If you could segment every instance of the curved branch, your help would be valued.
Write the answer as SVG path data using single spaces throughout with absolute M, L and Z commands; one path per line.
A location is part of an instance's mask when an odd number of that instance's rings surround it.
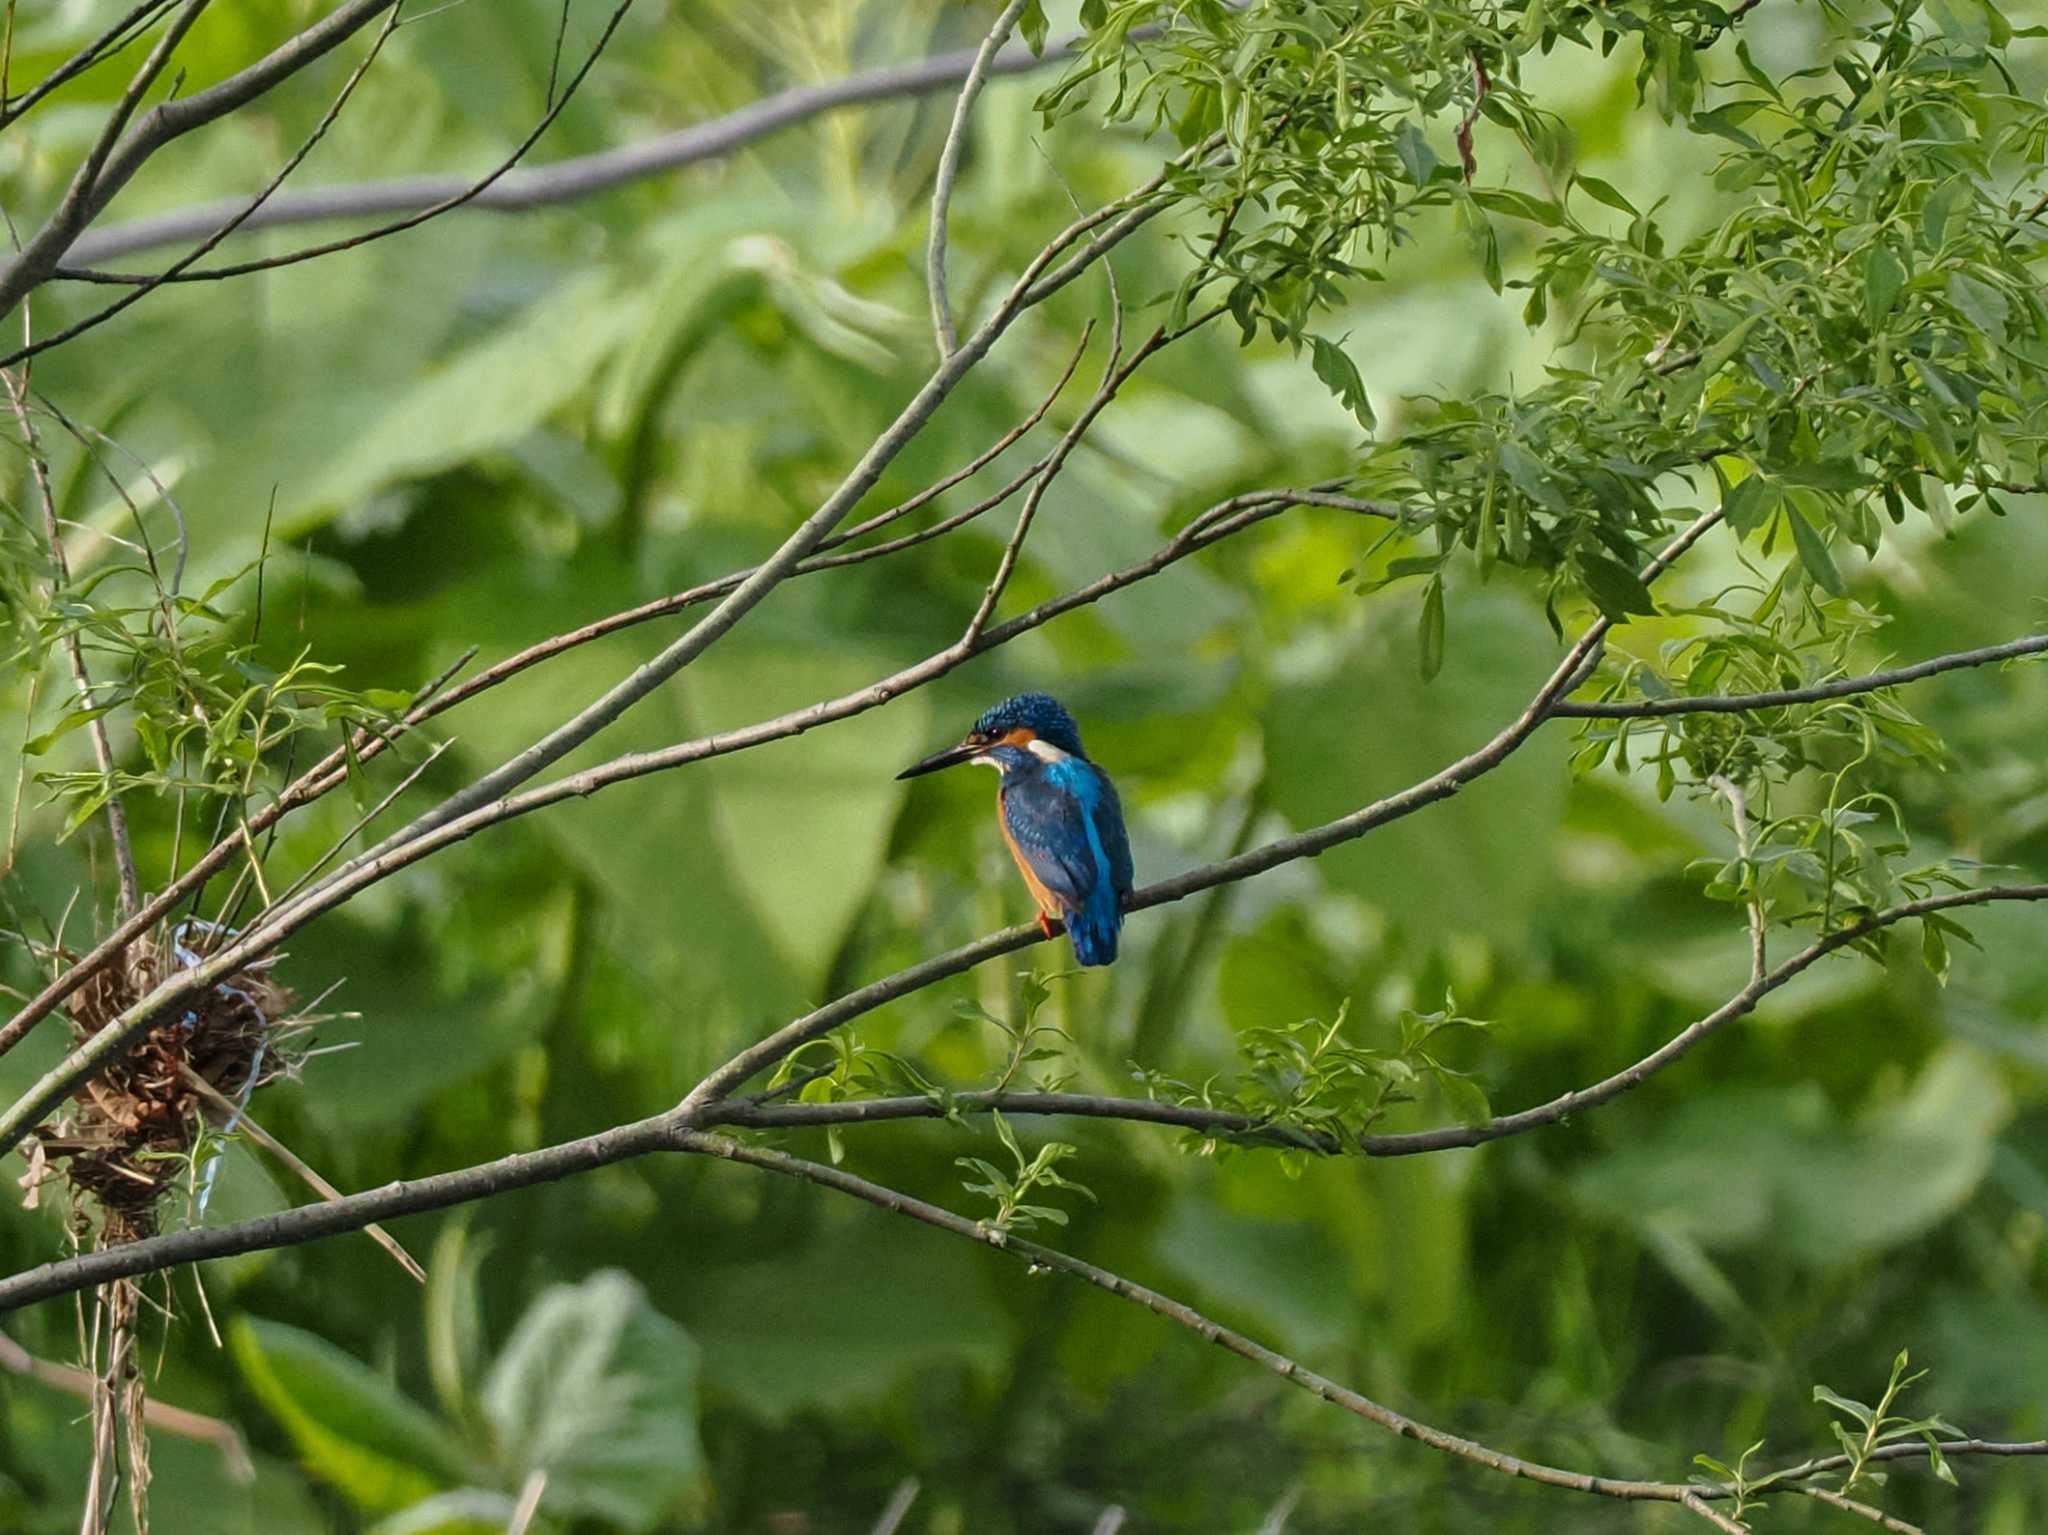
M 1009 39 L 1028 0 L 1010 0 L 978 48 L 961 89 L 942 151 L 934 183 L 926 264 L 928 289 L 937 351 L 942 360 L 958 347 L 957 333 L 947 293 L 945 262 L 949 206 L 973 109 L 994 58 Z
M 1553 712 L 1557 717 L 1608 719 L 1654 718 L 1697 713 L 1737 713 L 1825 701 L 1893 687 L 1947 672 L 2048 652 L 2048 635 L 2034 635 L 1993 646 L 1949 654 L 1899 668 L 1858 677 L 1842 678 L 1801 688 L 1746 694 L 1670 698 L 1623 702 L 1563 702 Z
M 504 1168 L 511 1188 L 580 1170 L 588 1148 L 612 1136 L 661 1135 L 696 1124 L 706 1107 L 727 1097 L 743 1081 L 804 1044 L 877 1007 L 994 956 L 1044 941 L 1043 930 L 1036 924 L 1007 930 L 872 983 L 806 1015 L 742 1052 L 708 1076 L 669 1114 L 588 1139 L 410 1185 L 396 1185 L 319 1209 L 330 1222 L 337 1211 L 379 1207 L 367 1220 L 389 1213 L 379 1202 L 396 1197 L 400 1214 L 490 1194 L 490 1169 Z M 1550 706 L 1604 639 L 1610 623 L 1602 618 L 1581 637 L 1518 719 L 1486 746 L 1419 784 L 1319 829 L 1281 840 L 1139 891 L 1127 903 L 1129 910 L 1144 909 L 1326 850 L 1456 792 L 1463 783 L 1496 765 L 1542 723 Z M 161 985 L 69 1055 L 0 1116 L 0 1146 L 10 1150 L 36 1121 L 175 999 L 206 986 L 275 945 L 284 935 L 275 925 L 261 921 L 239 939 Z M 385 855 L 364 860 L 299 899 L 286 925 L 302 922 L 404 864 L 501 818 L 508 801 L 427 833 Z M 249 1228 L 223 1228 L 214 1232 L 178 1232 L 171 1263 L 238 1250 Z M 1645 567 L 1644 579 L 1654 578 L 1721 519 L 1717 509 L 1698 518 Z M 1251 508 L 1237 520 L 1200 518 L 1167 551 L 1216 537 L 1254 521 Z M 146 1242 L 87 1256 L 92 1262 L 137 1260 L 121 1255 L 159 1251 Z M 750 735 L 744 731 L 705 740 L 707 750 Z M 813 709 L 791 717 L 787 733 L 799 733 Z M 340 1228 L 320 1225 L 299 1241 Z M 16 1291 L 0 1283 L 0 1306 Z M 485 1192 L 472 1192 L 481 1175 Z
M 1557 1123 L 1618 1098 L 1679 1060 L 1712 1034 L 1755 1009 L 1758 1002 L 1831 953 L 1896 923 L 1951 909 L 2000 902 L 2048 901 L 2048 884 L 1978 888 L 1901 904 L 1830 934 L 1751 982 L 1717 1009 L 1693 1023 L 1653 1053 L 1598 1082 L 1525 1110 L 1478 1125 L 1358 1137 L 1355 1148 L 1371 1157 L 1396 1157 L 1475 1147 Z M 1110 1119 L 1182 1128 L 1199 1134 L 1263 1140 L 1327 1155 L 1345 1150 L 1334 1138 L 1232 1112 L 1139 1099 L 1080 1094 L 963 1092 L 938 1100 L 924 1095 L 781 1105 L 730 1098 L 691 1122 L 768 1130 L 943 1117 L 950 1111 Z
M 514 212 L 579 200 L 637 180 L 731 155 L 747 145 L 819 116 L 876 102 L 930 94 L 962 84 L 978 55 L 971 48 L 865 72 L 826 84 L 790 88 L 720 117 L 639 143 L 510 173 L 464 204 L 468 210 Z M 230 198 L 115 224 L 81 235 L 69 249 L 79 263 L 101 261 L 202 237 L 239 213 L 249 214 L 242 231 L 423 210 L 457 197 L 475 178 L 456 175 L 419 175 L 348 184 L 274 198 L 252 213 L 250 197 Z M 1041 56 L 1019 47 L 998 52 L 988 67 L 990 77 L 1025 74 L 1068 61 L 1079 36 L 1052 42 Z M 141 274 L 89 273 L 65 269 L 64 277 L 129 281 Z
M 162 285 L 176 281 L 215 280 L 298 264 L 407 231 L 469 201 L 513 168 L 538 141 L 574 97 L 606 49 L 634 1 L 619 0 L 583 62 L 532 129 L 496 167 L 447 200 L 413 214 L 344 239 L 246 263 L 194 273 L 186 270 L 238 229 L 250 213 L 263 206 L 323 136 L 399 22 L 395 7 L 382 32 L 315 130 L 245 211 L 236 213 L 168 269 L 142 278 L 122 297 L 38 343 L 22 348 L 0 360 L 1 367 L 61 345 L 113 318 Z
M 1036 1268 L 1065 1273 L 1131 1302 L 1327 1402 L 1392 1433 L 1505 1476 L 1610 1499 L 1679 1503 L 1728 1528 L 1741 1528 L 1708 1509 L 1708 1503 L 1733 1497 L 1732 1487 L 1609 1478 L 1522 1459 L 1399 1413 L 1200 1313 L 1191 1306 L 1093 1264 L 836 1168 L 694 1130 L 677 1135 L 676 1149 L 744 1164 L 831 1189 L 1008 1255 Z M 1957 1440 L 1940 1443 L 1943 1455 L 1981 1454 L 2008 1457 L 2048 1455 L 2048 1441 L 2012 1442 Z M 1808 1462 L 1775 1475 L 1764 1492 L 1801 1491 L 1806 1480 L 1847 1463 L 1846 1455 Z M 1907 1459 L 1927 1455 L 1927 1446 L 1917 1441 L 1887 1445 L 1870 1458 Z
M 1527 1461 L 1413 1419 L 1321 1375 L 1196 1311 L 1185 1303 L 1065 1253 L 834 1168 L 720 1136 L 685 1130 L 676 1136 L 676 1149 L 760 1168 L 845 1193 L 873 1205 L 1006 1254 L 1035 1267 L 1063 1272 L 1132 1302 L 1324 1400 L 1397 1435 L 1505 1475 L 1561 1488 L 1627 1500 L 1675 1501 L 1695 1489 L 1679 1484 L 1606 1478 Z

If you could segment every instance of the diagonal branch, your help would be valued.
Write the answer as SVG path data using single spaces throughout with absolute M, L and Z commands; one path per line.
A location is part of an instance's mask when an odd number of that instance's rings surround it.
M 1615 1500 L 1677 1503 L 1719 1527 L 1740 1532 L 1744 1527 L 1709 1507 L 1734 1495 L 1730 1487 L 1610 1478 L 1529 1461 L 1443 1430 L 1393 1410 L 1208 1317 L 1183 1302 L 1086 1261 L 844 1171 L 724 1137 L 685 1130 L 677 1135 L 676 1150 L 737 1162 L 830 1189 L 1016 1258 L 1035 1269 L 1062 1272 L 1132 1303 L 1319 1398 L 1398 1436 L 1507 1477 Z M 1944 1455 L 1980 1453 L 2007 1456 L 2048 1455 L 2048 1441 L 2010 1443 L 1960 1442 L 1940 1445 Z M 1827 1463 L 1813 1462 L 1776 1474 L 1762 1491 L 1818 1491 L 1802 1485 Z M 1865 1506 L 1829 1494 L 1824 1501 L 1897 1529 L 1914 1530 Z M 1890 1445 L 1881 1452 L 1888 1460 L 1926 1455 L 1926 1446 L 1913 1442 Z
M 249 818 L 250 831 L 258 834 L 347 781 L 350 751 L 358 764 L 368 763 L 418 725 L 538 664 L 584 644 L 728 594 L 754 571 L 751 567 L 709 583 L 623 611 L 527 647 L 450 690 L 444 687 L 475 653 L 469 652 L 419 694 L 413 706 L 390 732 L 359 731 L 347 747 L 336 747 Z M 1005 502 L 1044 466 L 1042 461 L 1029 467 L 993 495 L 914 534 L 844 554 L 824 553 L 905 517 L 976 474 L 1035 427 L 1064 391 L 1086 348 L 1092 328 L 1086 330 L 1055 385 L 1027 417 L 962 467 L 897 505 L 819 543 L 820 551 L 797 566 L 798 575 L 884 556 L 940 536 Z M 0 1030 L 0 1054 L 4 1054 L 133 940 L 231 861 L 242 845 L 238 835 L 216 845 L 31 999 Z

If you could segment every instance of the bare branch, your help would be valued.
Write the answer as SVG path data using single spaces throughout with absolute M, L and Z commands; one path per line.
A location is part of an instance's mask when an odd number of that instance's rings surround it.
M 938 166 L 933 193 L 926 270 L 937 351 L 942 361 L 958 348 L 958 339 L 947 293 L 945 263 L 949 206 L 973 109 L 994 58 L 1008 40 L 1028 0 L 1009 0 L 975 55 L 960 92 Z
M 24 345 L 0 365 L 16 363 L 62 344 L 120 314 L 166 282 L 174 280 L 230 236 L 249 215 L 245 211 L 230 218 L 166 270 L 145 279 L 120 298 L 38 343 Z M 398 24 L 400 8 L 394 4 L 385 24 L 356 68 L 352 71 L 318 123 L 250 205 L 249 213 L 263 204 L 303 162 L 335 122 Z
M 228 1421 L 164 1404 L 151 1395 L 143 1400 L 143 1421 L 153 1430 L 213 1444 L 219 1450 L 228 1476 L 235 1483 L 246 1484 L 254 1479 L 256 1472 L 238 1428 Z M 90 1401 L 102 1385 L 99 1377 L 88 1371 L 38 1358 L 10 1337 L 0 1333 L 0 1370 L 37 1381 L 54 1389 Z
M 1483 1144 L 1564 1120 L 1572 1114 L 1614 1100 L 1684 1056 L 1711 1034 L 1752 1010 L 1763 996 L 1777 989 L 1827 955 L 1900 921 L 1957 908 L 2002 901 L 2025 902 L 2048 900 L 2048 884 L 1976 888 L 1904 903 L 1837 929 L 1747 985 L 1721 1007 L 1687 1027 L 1657 1051 L 1599 1083 L 1568 1093 L 1537 1107 L 1479 1125 L 1385 1137 L 1366 1137 L 1360 1145 L 1374 1155 L 1407 1155 Z
M 18 97 L 10 97 L 0 103 L 0 130 L 5 128 L 32 109 L 40 100 L 67 82 L 117 54 L 176 4 L 179 0 L 142 0 L 127 13 L 112 24 L 71 58 L 55 68 Z M 11 40 L 14 6 L 8 6 L 8 28 Z M 0 92 L 5 90 L 4 82 L 0 82 Z
M 1127 911 L 1138 911 L 1323 852 L 1450 796 L 1506 760 L 1546 719 L 1593 649 L 1603 641 L 1611 622 L 1602 617 L 1571 648 L 1520 715 L 1485 744 L 1426 779 L 1340 819 L 1132 893 L 1125 903 Z M 754 1074 L 776 1063 L 790 1052 L 878 1006 L 987 959 L 1046 939 L 1035 923 L 986 938 L 843 996 L 754 1044 L 706 1077 L 683 1101 L 684 1111 L 726 1096 Z M 1652 580 L 1721 520 L 1718 508 L 1696 519 L 1644 568 L 1643 579 Z M 5 1144 L 4 1125 L 0 1125 L 0 1144 Z
M 1606 702 L 1563 702 L 1553 712 L 1558 717 L 1608 719 L 1654 718 L 1697 713 L 1739 713 L 1826 701 L 1901 685 L 1953 670 L 1979 666 L 2048 652 L 2048 635 L 2034 635 L 1993 646 L 1949 654 L 1899 668 L 1858 677 L 1842 678 L 1801 688 L 1746 694 Z

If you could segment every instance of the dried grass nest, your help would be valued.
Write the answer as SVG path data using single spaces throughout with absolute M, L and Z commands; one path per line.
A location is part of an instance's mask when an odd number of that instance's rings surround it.
M 139 1041 L 75 1092 L 69 1112 L 37 1130 L 24 1187 L 33 1206 L 44 1183 L 59 1178 L 73 1195 L 88 1194 L 102 1211 L 100 1242 L 109 1245 L 136 1240 L 157 1231 L 160 1200 L 180 1184 L 199 1187 L 194 1152 L 208 1132 L 230 1129 L 255 1089 L 296 1072 L 302 1053 L 293 1046 L 311 1025 L 293 1014 L 294 993 L 269 975 L 279 956 L 268 956 L 163 1009 Z M 75 1040 L 91 1038 L 178 971 L 193 968 L 234 935 L 231 929 L 190 918 L 136 942 L 81 989 L 70 1011 Z

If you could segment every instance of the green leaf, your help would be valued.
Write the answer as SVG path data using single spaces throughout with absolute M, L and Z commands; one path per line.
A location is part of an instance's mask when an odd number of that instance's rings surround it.
M 1440 163 L 1428 143 L 1420 126 L 1412 119 L 1403 119 L 1394 132 L 1393 141 L 1396 154 L 1412 180 L 1418 187 L 1428 183 Z
M 1624 621 L 1630 615 L 1655 616 L 1658 610 L 1649 591 L 1635 573 L 1606 554 L 1585 550 L 1579 556 L 1578 562 L 1588 593 L 1605 616 L 1617 622 Z
M 1724 519 L 1739 538 L 1745 538 L 1764 526 L 1780 505 L 1781 493 L 1776 485 L 1762 474 L 1753 473 L 1726 491 L 1722 503 Z
M 382 1520 L 372 1527 L 368 1535 L 499 1535 L 511 1525 L 517 1506 L 514 1498 L 503 1493 L 476 1488 L 465 1488 L 434 1495 Z
M 548 1475 L 542 1510 L 559 1518 L 596 1520 L 629 1533 L 647 1530 L 659 1523 L 701 1472 L 702 1453 L 697 1426 L 698 1349 L 681 1327 L 652 1308 L 637 1280 L 617 1270 L 604 1270 L 575 1285 L 556 1285 L 543 1292 L 522 1317 L 482 1388 L 482 1405 L 495 1430 L 502 1467 L 511 1486 L 538 1470 Z
M 1904 285 L 1905 274 L 1896 256 L 1883 243 L 1871 247 L 1866 257 L 1864 270 L 1865 286 L 1864 302 L 1866 318 L 1873 329 L 1880 327 L 1891 312 Z
M 21 749 L 24 756 L 40 756 L 45 754 L 60 740 L 72 732 L 109 713 L 116 705 L 109 704 L 74 710 L 67 714 L 49 731 L 28 740 Z
M 309 1469 L 368 1512 L 383 1513 L 406 1507 L 437 1491 L 472 1480 L 472 1471 L 462 1450 L 438 1421 L 384 1378 L 315 1335 L 287 1325 L 243 1317 L 230 1327 L 229 1344 L 248 1386 L 285 1431 Z
M 1845 593 L 1845 584 L 1823 538 L 1795 503 L 1785 508 L 1785 519 L 1790 528 L 1795 546 L 1804 567 L 1815 582 L 1831 595 L 1839 597 Z
M 1017 23 L 1018 30 L 1035 56 L 1043 56 L 1048 30 L 1048 22 L 1041 0 L 1030 0 L 1019 15 Z
M 2009 306 L 2005 296 L 1992 286 L 1961 272 L 1950 275 L 1948 286 L 1949 296 L 1960 312 L 1982 333 L 1993 341 L 2003 343 L 2006 338 Z
M 1874 1416 L 1874 1409 L 1863 1403 L 1844 1397 L 1824 1386 L 1816 1385 L 1813 1389 L 1813 1400 L 1818 1403 L 1825 1404 L 1852 1417 L 1867 1427 Z
M 1311 359 L 1314 372 L 1367 432 L 1371 432 L 1376 427 L 1376 418 L 1360 374 L 1341 344 L 1319 336 L 1310 335 Z
M 1424 681 L 1432 680 L 1442 668 L 1445 638 L 1443 587 L 1440 575 L 1431 579 L 1426 589 L 1419 620 L 1418 639 L 1421 675 Z
M 1581 174 L 1575 178 L 1572 184 L 1575 189 L 1582 190 L 1596 201 L 1616 210 L 1636 216 L 1638 211 L 1628 198 L 1609 183 L 1599 178 Z

